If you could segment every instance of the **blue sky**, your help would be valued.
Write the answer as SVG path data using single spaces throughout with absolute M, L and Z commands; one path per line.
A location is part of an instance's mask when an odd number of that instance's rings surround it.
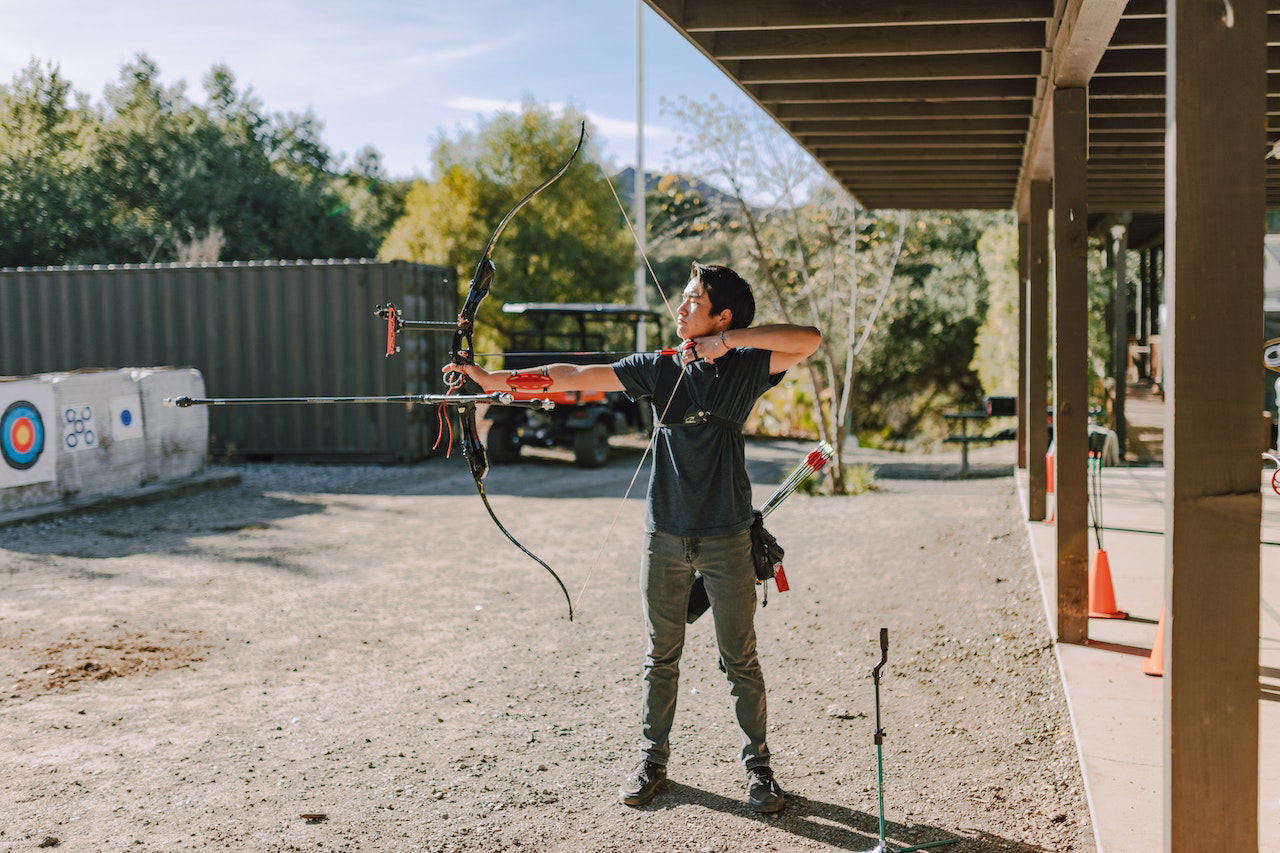
M 439 134 L 476 126 L 478 118 L 530 96 L 542 104 L 575 106 L 591 117 L 603 155 L 619 167 L 635 161 L 635 0 L 200 0 L 0 0 L 0 82 L 6 83 L 33 58 L 56 63 L 74 88 L 100 103 L 104 86 L 118 77 L 120 66 L 142 51 L 155 61 L 167 86 L 184 80 L 192 100 L 204 102 L 201 79 L 213 64 L 224 63 L 234 71 L 240 89 L 251 87 L 269 112 L 301 112 L 310 108 L 324 124 L 323 139 L 332 151 L 350 156 L 366 144 L 379 149 L 392 176 L 428 175 L 430 147 Z M 670 152 L 677 136 L 673 119 L 660 111 L 660 98 L 717 99 L 739 105 L 750 103 L 714 66 L 646 7 L 644 11 L 645 59 L 645 165 L 651 170 L 676 166 Z

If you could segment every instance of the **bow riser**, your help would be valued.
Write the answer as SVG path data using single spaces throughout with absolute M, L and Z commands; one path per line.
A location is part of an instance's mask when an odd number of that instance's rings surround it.
M 579 138 L 570 156 L 556 172 L 519 200 L 498 224 L 490 238 L 477 264 L 458 318 L 453 340 L 452 363 L 460 366 L 474 363 L 473 348 L 474 321 L 480 305 L 488 295 L 495 277 L 496 269 L 491 259 L 491 254 L 499 237 L 517 212 L 565 173 L 576 157 L 585 137 L 585 122 L 583 122 Z M 568 608 L 569 620 L 573 620 L 573 603 L 561 579 L 549 565 L 520 543 L 503 525 L 492 508 L 485 492 L 483 481 L 488 471 L 487 453 L 481 440 L 475 418 L 475 405 L 459 406 L 458 413 L 461 427 L 463 452 L 481 498 L 493 522 L 510 541 L 541 566 L 553 577 L 564 594 Z M 449 382 L 451 390 L 459 390 L 466 380 L 465 372 L 457 371 Z

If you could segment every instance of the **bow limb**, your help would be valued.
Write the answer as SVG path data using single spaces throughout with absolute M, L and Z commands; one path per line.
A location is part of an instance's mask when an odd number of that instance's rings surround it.
M 457 365 L 474 364 L 473 343 L 474 322 L 478 308 L 490 291 L 496 269 L 490 257 L 494 246 L 512 218 L 537 195 L 563 176 L 577 156 L 585 137 L 585 122 L 583 122 L 577 143 L 569 156 L 556 172 L 520 199 L 499 222 L 485 247 L 471 280 L 467 296 L 459 313 L 452 346 L 452 362 Z M 488 471 L 487 454 L 477 428 L 474 402 L 458 406 L 463 452 L 480 496 L 493 522 L 510 541 L 541 566 L 555 579 L 565 596 L 571 622 L 573 618 L 573 603 L 563 582 L 551 567 L 517 540 L 499 520 L 488 499 L 482 482 Z M 466 379 L 464 371 L 449 375 L 456 378 L 446 380 L 452 391 L 460 390 Z
M 564 596 L 569 609 L 569 620 L 572 621 L 574 611 L 573 604 L 566 586 L 556 572 L 544 561 L 523 545 L 509 532 L 498 518 L 490 505 L 482 480 L 476 480 L 477 490 L 490 517 L 499 529 L 513 544 L 545 569 L 556 581 Z

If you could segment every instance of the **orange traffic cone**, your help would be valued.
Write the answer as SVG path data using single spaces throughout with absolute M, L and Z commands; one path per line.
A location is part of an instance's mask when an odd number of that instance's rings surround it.
M 1043 520 L 1044 524 L 1051 525 L 1055 523 L 1056 515 L 1056 497 L 1049 497 L 1054 495 L 1054 455 L 1052 445 L 1045 456 L 1046 472 L 1046 495 L 1047 515 Z
M 1159 677 L 1163 676 L 1164 662 L 1165 608 L 1163 605 L 1158 623 L 1153 648 L 1149 657 L 1143 664 L 1143 672 L 1148 675 Z
M 1088 588 L 1089 617 L 1120 619 L 1128 617 L 1128 613 L 1117 609 L 1107 553 L 1099 548 L 1093 554 L 1090 562 Z

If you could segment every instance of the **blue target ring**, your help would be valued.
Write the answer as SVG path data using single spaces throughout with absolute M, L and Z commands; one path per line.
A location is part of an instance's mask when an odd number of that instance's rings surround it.
M 0 418 L 0 453 L 8 465 L 19 470 L 29 469 L 40 459 L 45 447 L 45 431 L 42 418 L 36 407 L 30 402 L 20 400 L 11 404 Z
M 133 419 L 132 411 L 125 409 L 120 413 L 120 419 L 123 426 L 127 428 L 131 426 Z

